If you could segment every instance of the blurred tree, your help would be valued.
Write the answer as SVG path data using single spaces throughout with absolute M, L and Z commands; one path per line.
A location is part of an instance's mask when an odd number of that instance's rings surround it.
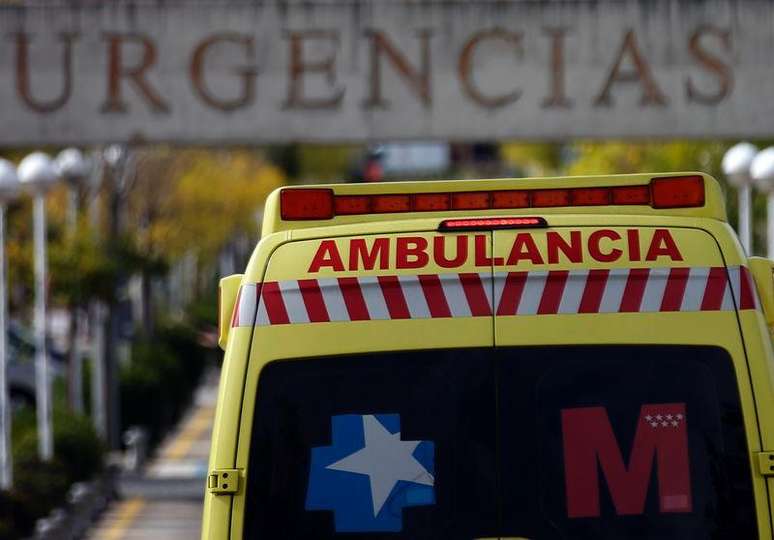
M 502 143 L 500 151 L 503 160 L 510 166 L 520 173 L 526 176 L 545 176 L 554 175 L 561 169 L 564 159 L 564 146 L 557 143 L 511 143 Z
M 322 145 L 304 144 L 297 147 L 298 168 L 297 175 L 298 179 L 305 183 L 341 182 L 346 180 L 353 175 L 353 169 L 360 166 L 359 162 L 364 149 L 361 145 Z
M 256 152 L 245 150 L 218 152 L 203 150 L 185 150 L 172 153 L 167 150 L 143 152 L 139 158 L 137 176 L 129 196 L 129 217 L 138 247 L 147 256 L 157 257 L 171 262 L 193 251 L 206 263 L 212 263 L 222 247 L 239 232 L 247 231 L 257 238 L 259 230 L 258 216 L 267 195 L 285 182 L 284 174 Z
M 721 162 L 724 154 L 734 142 L 718 141 L 690 141 L 644 142 L 639 143 L 620 141 L 613 142 L 582 142 L 572 145 L 572 153 L 577 157 L 563 170 L 567 174 L 575 175 L 650 172 L 700 171 L 710 174 L 719 181 L 724 191 L 729 222 L 736 228 L 738 219 L 736 190 L 729 186 L 722 171 Z M 765 250 L 766 195 L 755 192 L 753 204 L 753 252 L 762 254 Z M 759 149 L 768 145 L 765 141 L 758 141 Z
M 129 249 L 122 246 L 107 246 L 99 238 L 93 229 L 81 223 L 73 236 L 55 238 L 50 244 L 49 252 L 50 298 L 57 305 L 85 305 L 89 300 L 98 299 L 108 302 L 113 300 L 115 292 L 114 284 L 119 268 L 125 269 L 140 266 L 137 262 L 131 260 Z
M 147 263 L 141 268 L 143 291 L 144 322 L 149 325 L 153 318 L 150 289 L 151 278 L 164 272 L 175 263 L 193 258 L 198 276 L 203 268 L 215 268 L 219 255 L 235 238 L 245 235 L 256 241 L 259 235 L 261 210 L 266 197 L 271 191 L 285 184 L 285 177 L 282 171 L 267 160 L 261 152 L 241 149 L 223 151 L 159 148 L 139 151 L 136 177 L 128 194 L 127 225 L 133 239 L 132 244 Z
M 724 153 L 735 141 L 674 140 L 674 141 L 582 141 L 568 144 L 550 143 L 503 143 L 501 150 L 504 160 L 520 174 L 531 176 L 615 174 L 649 172 L 701 171 L 712 175 L 720 182 L 725 194 L 729 222 L 736 228 L 738 217 L 736 191 L 728 185 L 722 172 L 721 163 Z M 765 251 L 766 196 L 756 191 L 754 197 L 753 249 L 756 254 Z M 770 145 L 773 141 L 753 141 L 760 149 Z
M 565 169 L 568 174 L 602 174 L 648 172 L 689 171 L 701 170 L 720 178 L 720 161 L 728 145 L 717 142 L 690 141 L 650 142 L 637 142 L 616 141 L 612 142 L 582 142 L 572 145 L 571 150 L 575 157 Z

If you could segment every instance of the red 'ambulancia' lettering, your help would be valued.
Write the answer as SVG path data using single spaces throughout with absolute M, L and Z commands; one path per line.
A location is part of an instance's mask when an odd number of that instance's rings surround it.
M 531 234 L 527 233 L 518 233 L 515 238 L 513 245 L 506 264 L 509 265 L 516 265 L 521 260 L 529 260 L 535 265 L 544 263 L 543 260 Z
M 578 263 L 582 262 L 582 250 L 581 235 L 580 231 L 570 231 L 570 243 L 566 242 L 558 232 L 550 231 L 545 234 L 546 236 L 548 263 L 553 264 L 559 263 L 559 250 L 563 253 L 569 262 Z
M 604 253 L 601 248 L 601 240 L 604 238 L 613 241 L 617 241 L 621 239 L 621 237 L 616 231 L 603 229 L 595 231 L 589 236 L 588 245 L 589 253 L 594 260 L 601 262 L 616 262 L 622 255 L 622 250 L 615 247 Z
M 344 267 L 343 262 L 335 241 L 331 240 L 325 240 L 320 243 L 320 245 L 309 267 L 309 273 L 319 272 L 322 267 L 329 267 L 335 271 L 343 271 Z
M 359 270 L 359 261 L 362 261 L 362 266 L 364 270 L 370 270 L 374 269 L 378 257 L 379 262 L 379 269 L 383 270 L 389 267 L 389 238 L 376 238 L 370 251 L 368 250 L 365 239 L 352 239 L 350 242 L 349 265 L 349 270 Z
M 602 469 L 616 512 L 620 515 L 643 514 L 654 460 L 658 463 L 657 477 L 661 513 L 690 512 L 692 508 L 688 446 L 684 403 L 642 405 L 627 468 L 609 421 L 606 409 L 602 407 L 590 407 L 566 409 L 561 410 L 564 450 L 565 476 L 568 516 L 572 518 L 600 516 L 600 503 L 598 467 Z
M 654 261 L 660 256 L 666 256 L 675 261 L 682 261 L 683 258 L 673 238 L 668 229 L 657 229 L 654 233 L 646 257 L 646 261 Z
M 629 260 L 633 262 L 641 261 L 641 256 L 639 236 L 639 231 L 635 229 L 627 229 L 627 234 L 629 253 Z
M 421 268 L 427 266 L 429 259 L 427 252 L 428 242 L 424 237 L 400 237 L 397 239 L 396 252 L 396 269 L 410 269 Z
M 326 268 L 335 271 L 361 271 L 397 269 L 420 269 L 432 264 L 445 269 L 461 268 L 467 264 L 481 268 L 509 266 L 518 266 L 521 261 L 534 265 L 594 262 L 613 263 L 623 259 L 632 262 L 653 261 L 665 256 L 674 261 L 683 261 L 682 256 L 668 228 L 654 229 L 652 237 L 641 246 L 641 229 L 629 229 L 619 232 L 612 229 L 593 230 L 585 237 L 583 230 L 546 231 L 544 237 L 528 232 L 515 233 L 507 259 L 492 254 L 491 237 L 483 234 L 449 236 L 439 235 L 429 238 L 421 236 L 349 238 L 348 251 L 333 240 L 321 240 L 308 271 L 314 273 Z
M 487 255 L 487 251 L 488 237 L 484 235 L 475 235 L 475 266 L 480 267 L 489 267 L 493 264 L 496 266 L 501 266 L 505 260 L 501 257 L 496 257 L 493 259 Z
M 467 236 L 461 235 L 456 237 L 456 248 L 455 257 L 451 259 L 446 257 L 446 236 L 436 236 L 433 240 L 433 246 L 434 260 L 437 265 L 442 268 L 455 268 L 463 266 L 467 259 L 468 255 L 468 240 Z

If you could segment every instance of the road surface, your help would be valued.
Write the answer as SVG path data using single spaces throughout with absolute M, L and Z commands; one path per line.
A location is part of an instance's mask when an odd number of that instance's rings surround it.
M 154 458 L 148 463 L 142 476 L 135 478 L 123 478 L 120 483 L 121 500 L 114 502 L 102 516 L 87 536 L 87 540 L 189 540 L 198 538 L 200 533 L 203 494 L 219 373 L 215 371 L 208 375 L 196 394 L 193 405 L 179 425 L 164 442 Z

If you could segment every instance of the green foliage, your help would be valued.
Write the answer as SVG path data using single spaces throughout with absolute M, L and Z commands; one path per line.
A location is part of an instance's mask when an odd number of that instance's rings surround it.
M 197 328 L 217 328 L 218 322 L 218 293 L 215 287 L 192 302 L 188 309 L 188 317 L 191 324 Z
M 357 158 L 362 154 L 363 150 L 361 146 L 351 145 L 316 145 L 306 144 L 299 146 L 296 153 L 299 165 L 298 178 L 305 183 L 339 182 L 345 181 L 349 171 L 354 165 Z
M 63 502 L 69 485 L 66 469 L 62 463 L 56 460 L 49 463 L 40 462 L 36 457 L 32 457 L 15 466 L 14 489 L 8 493 L 0 494 L 0 502 L 5 498 L 10 515 L 4 515 L 6 511 L 6 505 L 0 504 L 0 522 L 11 524 L 6 536 L 1 538 L 17 539 L 25 537 L 31 533 L 36 520 L 46 515 L 54 508 Z
M 552 143 L 504 143 L 501 147 L 501 153 L 503 160 L 511 166 L 516 168 L 527 176 L 544 176 L 556 174 L 563 164 L 563 145 Z
M 193 328 L 182 325 L 168 325 L 160 328 L 152 340 L 139 341 L 133 345 L 131 361 L 123 367 L 120 374 L 122 431 L 134 425 L 144 426 L 149 432 L 151 444 L 157 443 L 165 432 L 178 420 L 188 403 L 204 369 L 207 353 L 197 342 L 196 332 Z
M 116 301 L 118 279 L 142 273 L 144 277 L 165 275 L 170 266 L 192 253 L 198 266 L 213 268 L 222 249 L 236 237 L 257 238 L 259 230 L 258 215 L 268 193 L 286 182 L 282 172 L 254 150 L 217 151 L 158 147 L 136 150 L 136 175 L 127 175 L 125 189 L 119 192 L 109 173 L 96 200 L 81 192 L 81 209 L 93 205 L 95 219 L 91 221 L 83 210 L 73 231 L 67 224 L 68 193 L 65 186 L 55 187 L 47 196 L 50 294 L 53 303 L 73 307 L 98 299 L 110 304 Z M 55 459 L 50 463 L 39 463 L 34 411 L 20 411 L 14 420 L 12 437 L 15 462 L 15 490 L 0 494 L 0 539 L 27 536 L 35 521 L 61 503 L 70 483 L 92 477 L 102 467 L 104 450 L 88 419 L 67 413 L 65 389 L 60 380 L 54 390 L 54 433 Z M 131 361 L 120 369 L 122 428 L 144 424 L 150 431 L 155 443 L 181 416 L 200 378 L 210 351 L 200 345 L 199 328 L 214 323 L 215 309 L 212 295 L 196 305 L 192 326 L 163 324 L 150 338 L 134 343 Z M 7 207 L 7 243 L 11 312 L 22 319 L 30 315 L 33 282 L 32 237 L 32 206 L 29 197 L 23 197 Z M 23 152 L 6 156 L 18 162 Z M 90 391 L 87 362 L 85 390 Z M 207 284 L 207 279 L 197 279 L 197 283 Z
M 103 468 L 104 448 L 87 417 L 74 415 L 60 406 L 54 409 L 53 421 L 55 457 L 50 463 L 41 462 L 38 456 L 38 443 L 34 411 L 21 409 L 15 416 L 13 426 L 14 489 L 8 493 L 0 493 L 0 538 L 20 538 L 29 534 L 36 520 L 46 515 L 54 508 L 62 504 L 69 486 L 74 482 L 89 480 Z
M 57 458 L 65 467 L 68 479 L 72 482 L 88 480 L 101 471 L 103 464 L 104 448 L 89 418 L 85 416 L 72 414 L 61 408 L 54 413 L 54 432 L 55 450 Z
M 79 229 L 78 233 L 72 238 L 64 241 L 52 243 L 49 250 L 49 260 L 52 289 L 58 302 L 63 303 L 82 303 L 92 298 L 101 298 L 106 299 L 111 296 L 112 287 L 118 267 L 115 260 L 110 258 L 103 247 L 97 240 L 95 235 L 89 230 Z
M 655 172 L 694 171 L 707 172 L 711 174 L 719 172 L 718 167 L 726 148 L 725 144 L 714 142 L 690 141 L 653 142 L 636 143 L 620 141 L 610 142 L 581 142 L 571 146 L 571 153 L 576 157 L 565 169 L 568 174 L 577 175 Z
M 143 153 L 138 165 L 138 177 L 129 196 L 129 217 L 137 245 L 144 256 L 155 256 L 170 263 L 191 252 L 197 254 L 203 263 L 212 263 L 224 245 L 240 233 L 258 231 L 256 217 L 267 195 L 285 182 L 283 173 L 264 159 L 260 153 L 244 150 L 217 152 L 187 148 L 173 153 L 160 150 Z
M 183 375 L 182 366 L 168 347 L 160 342 L 142 342 L 133 345 L 131 362 L 121 368 L 120 381 L 122 431 L 134 425 L 144 425 L 148 430 L 152 441 L 158 441 L 166 427 L 170 426 L 184 404 L 179 402 L 181 392 L 180 380 Z
M 502 155 L 510 165 L 530 176 L 619 174 L 624 173 L 698 171 L 710 174 L 716 178 L 724 189 L 729 222 L 735 227 L 738 221 L 738 204 L 736 190 L 728 186 L 721 167 L 722 157 L 733 142 L 720 141 L 675 140 L 671 141 L 581 141 L 566 145 L 551 143 L 507 143 L 502 145 Z M 755 192 L 753 202 L 753 253 L 765 252 L 766 208 L 766 195 Z M 770 145 L 771 141 L 757 141 L 757 147 L 762 148 Z
M 566 174 L 610 174 L 615 173 L 697 171 L 708 173 L 715 177 L 724 189 L 729 222 L 735 227 L 738 221 L 738 207 L 736 190 L 728 186 L 721 168 L 722 157 L 732 143 L 720 141 L 681 141 L 636 143 L 619 141 L 612 142 L 582 142 L 571 146 L 575 158 L 563 169 Z M 753 215 L 755 219 L 753 226 L 753 253 L 763 253 L 765 249 L 766 198 L 764 194 L 756 193 L 753 202 Z M 757 145 L 761 148 L 766 146 L 765 141 Z

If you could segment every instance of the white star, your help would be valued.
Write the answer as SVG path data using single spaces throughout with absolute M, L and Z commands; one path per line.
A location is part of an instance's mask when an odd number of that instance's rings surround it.
M 668 426 L 668 422 L 664 421 L 661 425 L 664 427 L 667 427 Z
M 374 415 L 363 415 L 363 422 L 365 446 L 352 454 L 326 467 L 328 469 L 350 472 L 369 476 L 370 482 L 374 516 L 378 515 L 396 484 L 401 480 L 430 486 L 434 486 L 434 478 L 412 455 L 415 449 L 423 441 L 401 441 L 399 432 L 392 435 Z
M 674 415 L 668 414 L 666 416 L 667 421 L 668 420 L 672 420 L 673 416 Z
M 679 421 L 680 420 L 683 418 L 683 415 L 681 414 L 677 414 L 676 417 Z
M 653 421 L 650 425 L 655 428 L 656 427 L 658 426 L 658 423 L 654 422 Z
M 646 417 L 645 415 L 645 419 L 649 422 L 652 420 L 652 416 L 651 415 L 647 415 Z
M 673 421 L 671 422 L 672 426 L 676 426 L 675 427 L 679 425 L 679 422 L 675 421 Z
M 660 421 L 662 420 L 662 415 L 658 414 L 660 415 L 656 415 L 656 419 Z

